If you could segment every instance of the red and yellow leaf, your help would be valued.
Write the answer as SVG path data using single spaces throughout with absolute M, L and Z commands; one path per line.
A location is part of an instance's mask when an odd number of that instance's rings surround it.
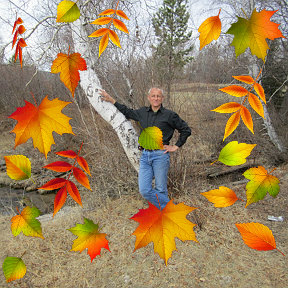
M 54 207 L 53 218 L 57 212 L 61 209 L 65 202 L 67 197 L 67 191 L 66 186 L 65 186 L 60 189 L 59 190 L 56 195 L 54 201 Z
M 24 235 L 34 237 L 39 237 L 43 239 L 42 231 L 40 222 L 36 219 L 34 219 L 40 215 L 40 210 L 35 207 L 31 207 L 33 208 L 26 206 L 23 210 L 20 215 L 17 215 L 11 218 L 11 230 L 13 235 L 16 236 L 22 232 L 23 232 Z
M 113 9 L 108 9 L 104 11 L 99 14 L 100 15 L 110 15 L 115 13 L 115 10 Z
M 221 31 L 221 21 L 219 17 L 219 16 L 221 9 L 220 9 L 218 14 L 219 15 L 210 17 L 203 22 L 200 26 L 198 30 L 198 31 L 200 34 L 199 38 L 200 42 L 200 50 L 205 46 L 210 43 L 214 40 L 216 40 L 219 38 Z
M 258 83 L 255 83 L 254 85 L 254 89 L 259 96 L 266 105 L 266 100 L 264 90 L 262 86 Z
M 87 162 L 83 157 L 79 156 L 77 158 L 77 163 L 83 168 L 85 172 L 89 174 L 91 176 L 89 167 Z
M 12 50 L 17 41 L 18 34 L 18 30 L 17 29 L 14 35 L 12 45 Z
M 24 47 L 28 46 L 27 45 L 24 39 L 22 38 L 20 38 L 18 44 L 19 42 L 20 47 L 24 48 Z
M 45 184 L 38 188 L 36 189 L 51 190 L 55 190 L 62 187 L 66 185 L 66 182 L 67 180 L 63 178 L 56 178 L 54 179 L 53 179 L 49 181 Z
M 66 151 L 62 151 L 56 152 L 54 153 L 60 156 L 68 158 L 72 158 L 72 159 L 76 157 L 77 156 L 77 152 L 76 154 L 73 150 L 64 150 Z
M 119 47 L 120 48 L 121 48 L 120 41 L 118 35 L 113 30 L 109 30 L 109 37 L 113 43 Z
M 67 162 L 63 161 L 58 161 L 51 163 L 43 167 L 44 168 L 52 170 L 58 172 L 65 172 L 69 171 L 72 167 L 72 165 Z
M 266 38 L 273 40 L 276 38 L 282 37 L 285 38 L 282 34 L 278 27 L 280 25 L 270 21 L 271 16 L 277 11 L 268 11 L 264 9 L 258 13 L 255 8 L 251 16 L 248 20 L 244 18 L 238 17 L 238 21 L 232 25 L 226 33 L 235 35 L 232 44 L 235 48 L 235 53 L 237 57 L 245 51 L 249 46 L 251 53 L 264 61 L 267 54 L 267 50 L 269 47 L 266 41 Z
M 246 107 L 242 106 L 241 111 L 240 109 L 240 114 L 243 121 L 247 128 L 254 134 L 253 127 L 253 121 L 251 115 L 249 111 Z
M 186 219 L 186 215 L 197 208 L 190 207 L 182 203 L 176 205 L 170 200 L 166 206 L 161 210 L 149 203 L 149 208 L 145 209 L 140 209 L 138 213 L 129 219 L 139 222 L 139 225 L 132 235 L 136 235 L 135 247 L 134 251 L 152 242 L 154 243 L 154 252 L 159 254 L 160 257 L 165 260 L 166 266 L 168 259 L 172 256 L 172 251 L 176 249 L 174 238 L 176 237 L 183 241 L 192 240 L 197 242 L 195 232 L 194 234 L 193 228 L 197 225 L 192 223 Z
M 243 240 L 246 245 L 253 249 L 263 251 L 272 250 L 276 249 L 277 250 L 285 256 L 282 252 L 277 249 L 276 246 L 275 240 L 271 230 L 266 226 L 262 224 L 258 223 L 238 223 L 240 224 L 235 224 L 241 234 Z
M 26 156 L 22 155 L 14 155 L 10 156 L 4 156 L 5 162 L 6 162 L 7 174 L 11 179 L 18 180 L 22 180 L 27 179 L 31 177 L 31 163 L 29 159 Z
M 60 112 L 61 110 L 71 102 L 62 101 L 57 98 L 50 101 L 47 96 L 46 96 L 38 107 L 35 106 L 29 102 L 25 101 L 25 106 L 17 108 L 17 110 L 8 117 L 19 121 L 12 131 L 16 134 L 15 143 L 15 148 L 19 145 L 26 142 L 30 138 L 32 138 L 34 147 L 39 149 L 40 152 L 44 154 L 46 158 L 52 144 L 55 144 L 52 133 L 53 131 L 61 135 L 64 133 L 69 133 L 74 135 L 71 125 L 69 123 L 70 118 Z
M 99 48 L 99 58 L 101 55 L 107 47 L 109 39 L 108 34 L 107 32 L 101 39 L 100 41 Z
M 231 85 L 220 89 L 219 90 L 233 96 L 238 97 L 242 97 L 247 95 L 248 94 L 248 90 L 241 86 L 235 85 Z
M 80 11 L 76 3 L 71 1 L 65 0 L 61 2 L 60 2 L 57 8 L 57 17 L 56 22 L 65 22 L 65 23 L 69 22 L 73 22 L 79 18 L 80 16 Z
M 113 19 L 113 23 L 116 28 L 128 34 L 129 34 L 129 32 L 126 26 L 122 21 L 117 19 Z
M 76 167 L 75 167 L 71 170 L 73 170 L 73 174 L 76 180 L 82 185 L 88 189 L 91 190 L 88 178 L 84 172 L 80 169 Z
M 100 37 L 108 33 L 109 31 L 109 29 L 107 28 L 103 28 L 99 29 L 95 31 L 90 35 L 87 37 Z
M 23 34 L 26 30 L 24 26 L 22 25 L 20 25 L 18 29 L 18 33 L 21 34 Z
M 234 78 L 238 80 L 247 84 L 253 84 L 254 82 L 254 80 L 251 76 L 247 75 L 242 75 L 238 76 L 231 76 Z
M 87 253 L 90 257 L 92 262 L 95 257 L 100 254 L 101 249 L 104 248 L 110 251 L 108 244 L 108 240 L 105 238 L 107 234 L 99 232 L 99 228 L 98 224 L 94 224 L 93 221 L 88 219 L 84 217 L 84 224 L 76 224 L 76 226 L 66 230 L 68 230 L 79 237 L 73 241 L 72 249 L 69 251 L 78 251 L 81 253 L 84 249 L 88 249 Z
M 69 193 L 73 200 L 81 206 L 82 206 L 82 203 L 79 191 L 75 184 L 71 181 L 68 181 L 68 179 L 66 185 L 67 189 L 68 193 Z
M 5 278 L 7 283 L 15 280 L 23 278 L 26 273 L 26 267 L 22 259 L 21 258 L 13 257 L 6 257 L 4 261 L 2 266 Z
M 87 70 L 86 61 L 80 56 L 82 55 L 78 53 L 74 53 L 69 55 L 61 53 L 59 53 L 56 58 L 53 62 L 51 68 L 51 73 L 60 73 L 60 79 L 64 84 L 71 92 L 73 97 L 74 97 L 74 93 L 76 88 L 78 85 L 80 79 L 79 70 L 82 71 Z
M 14 23 L 12 34 L 14 33 L 16 26 L 23 23 L 23 20 L 19 17 Z
M 228 102 L 230 103 L 226 103 L 212 110 L 210 111 L 212 111 L 220 113 L 232 113 L 237 111 L 241 109 L 242 105 L 238 103 L 234 102 Z
M 279 183 L 280 182 L 278 178 L 274 176 L 269 174 L 264 167 L 260 166 L 256 167 L 258 168 L 254 167 L 249 169 L 244 172 L 243 175 L 246 178 L 250 180 L 247 184 L 246 187 L 246 192 L 247 200 L 245 208 L 252 203 L 258 202 L 258 201 L 263 199 L 266 196 L 267 192 L 273 197 L 275 198 L 278 194 L 280 190 Z
M 249 93 L 248 99 L 249 103 L 254 110 L 255 111 L 262 117 L 264 118 L 264 110 L 262 104 L 258 98 L 257 96 L 252 93 Z
M 232 115 L 228 120 L 226 125 L 225 130 L 223 141 L 236 129 L 239 123 L 240 119 L 240 111 L 238 111 L 233 114 Z
M 207 201 L 213 202 L 215 207 L 227 207 L 232 205 L 238 200 L 239 200 L 234 191 L 224 186 L 220 186 L 219 189 L 209 190 L 211 191 L 200 193 L 201 194 L 209 200 Z
M 101 17 L 97 19 L 90 23 L 93 24 L 100 25 L 104 25 L 110 23 L 112 19 L 111 17 Z
M 116 10 L 116 14 L 121 17 L 127 20 L 130 20 L 125 13 L 121 10 Z

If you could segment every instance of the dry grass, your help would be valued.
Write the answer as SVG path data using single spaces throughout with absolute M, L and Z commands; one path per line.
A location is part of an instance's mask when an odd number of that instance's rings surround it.
M 176 238 L 177 251 L 173 252 L 167 267 L 158 255 L 154 255 L 152 244 L 133 253 L 135 238 L 130 236 L 138 225 L 129 219 L 140 209 L 147 206 L 139 194 L 137 184 L 137 174 L 129 163 L 113 129 L 88 107 L 81 108 L 82 118 L 77 107 L 68 108 L 63 112 L 74 119 L 70 121 L 77 137 L 64 136 L 56 138 L 52 151 L 58 151 L 67 149 L 78 150 L 83 139 L 84 143 L 81 155 L 86 158 L 90 166 L 92 176 L 90 180 L 92 192 L 81 188 L 83 208 L 73 207 L 71 212 L 41 224 L 45 240 L 27 237 L 20 235 L 15 238 L 11 234 L 9 217 L 1 217 L 0 222 L 1 235 L 0 240 L 1 249 L 0 258 L 1 264 L 7 255 L 19 257 L 26 251 L 23 259 L 27 267 L 27 275 L 22 279 L 6 284 L 3 276 L 0 272 L 0 287 L 110 287 L 259 287 L 287 288 L 287 259 L 276 251 L 259 252 L 246 247 L 234 223 L 259 222 L 271 228 L 276 239 L 277 248 L 288 254 L 287 230 L 287 196 L 284 192 L 288 189 L 287 165 L 279 168 L 274 173 L 281 179 L 281 191 L 275 200 L 268 196 L 262 201 L 251 205 L 245 210 L 244 204 L 239 201 L 231 207 L 223 209 L 215 208 L 199 193 L 216 188 L 222 184 L 231 182 L 232 178 L 243 177 L 239 174 L 208 181 L 205 176 L 200 176 L 210 165 L 203 160 L 211 158 L 217 159 L 218 154 L 224 145 L 223 140 L 224 128 L 228 117 L 209 111 L 230 100 L 217 91 L 218 85 L 186 85 L 180 84 L 174 96 L 174 110 L 187 121 L 193 133 L 181 150 L 176 155 L 172 154 L 169 187 L 169 192 L 175 203 L 183 202 L 198 209 L 189 214 L 188 218 L 197 225 L 195 231 L 199 243 L 188 241 L 183 243 Z M 68 229 L 83 221 L 84 216 L 101 225 L 103 233 L 107 233 L 111 252 L 101 250 L 101 257 L 97 256 L 91 264 L 90 259 L 85 250 L 81 254 L 70 251 L 75 236 Z M 261 125 L 255 120 L 255 137 L 241 124 L 228 141 L 236 140 L 248 143 L 258 143 L 256 150 L 252 156 L 269 167 L 273 160 L 275 150 L 264 137 L 259 137 Z M 16 151 L 28 155 L 34 155 L 35 163 L 43 166 L 38 151 L 30 152 L 31 143 L 22 145 Z M 284 216 L 286 222 L 280 223 L 268 222 L 267 215 Z M 6 135 L 11 125 L 5 119 L 1 120 L 2 126 L 1 135 Z M 245 185 L 234 187 L 238 196 L 245 199 Z M 48 163 L 55 161 L 57 157 L 49 153 Z M 4 142 L 5 137 L 1 139 L 5 146 L 0 152 L 9 150 Z M 75 205 L 70 198 L 65 205 Z

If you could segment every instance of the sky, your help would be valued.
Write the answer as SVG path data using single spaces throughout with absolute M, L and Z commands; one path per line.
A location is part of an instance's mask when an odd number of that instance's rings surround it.
M 24 22 L 23 24 L 27 30 L 24 35 L 26 36 L 36 24 L 36 21 L 30 16 L 27 14 L 34 14 L 37 10 L 38 0 L 13 0 L 13 4 L 14 3 L 28 13 L 26 13 L 20 10 L 14 5 L 13 5 L 7 0 L 0 0 L 0 22 L 1 26 L 0 35 L 2 45 L 7 43 L 11 41 L 13 36 L 11 34 L 12 30 L 12 26 L 17 17 L 21 17 Z M 197 29 L 204 20 L 210 16 L 218 15 L 218 9 L 210 10 L 209 12 L 203 13 L 209 6 L 213 1 L 209 0 L 194 0 L 189 2 L 189 8 L 188 10 L 191 16 L 189 21 L 189 25 L 193 31 L 193 35 L 196 39 L 197 33 L 198 35 Z M 151 20 L 149 16 L 148 12 L 142 8 L 147 6 L 151 8 L 149 12 L 153 14 L 156 10 L 161 4 L 163 0 L 141 0 L 141 4 L 139 8 L 139 14 L 142 19 L 140 19 L 141 27 L 142 28 Z M 5 55 L 8 59 L 12 56 L 14 52 L 8 46 L 5 51 Z M 28 39 L 31 47 L 32 42 L 37 41 L 37 33 L 35 33 L 35 36 Z M 195 45 L 199 47 L 199 42 Z M 55 10 L 55 17 L 57 13 Z M 60 4 L 61 0 L 59 0 Z

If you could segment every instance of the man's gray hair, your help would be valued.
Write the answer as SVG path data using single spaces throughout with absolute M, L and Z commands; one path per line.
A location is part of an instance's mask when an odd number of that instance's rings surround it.
M 157 89 L 161 91 L 163 97 L 164 95 L 164 90 L 160 88 L 156 87 L 151 87 L 148 92 L 148 95 L 150 95 L 152 89 Z

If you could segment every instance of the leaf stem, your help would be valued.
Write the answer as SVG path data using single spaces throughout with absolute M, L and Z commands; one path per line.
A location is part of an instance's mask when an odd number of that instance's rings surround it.
M 35 98 L 33 92 L 30 92 L 34 100 L 35 104 L 35 106 L 38 106 Z
M 76 157 L 75 158 L 74 162 L 69 175 L 67 180 L 69 180 L 70 177 L 73 171 L 73 169 L 75 166 L 77 159 L 77 158 L 79 155 L 81 151 L 83 144 L 83 140 L 81 144 L 81 145 Z
M 216 162 L 218 161 L 218 159 L 209 164 L 212 165 Z
M 274 170 L 278 169 L 276 167 L 272 169 L 268 174 L 271 174 Z
M 27 251 L 26 249 L 23 254 L 22 254 L 20 258 L 22 259 L 22 258 L 25 254 Z M 283 255 L 285 256 L 284 253 Z M 277 248 L 277 250 L 278 250 L 278 249 Z M 282 253 L 282 252 L 281 251 L 281 253 Z
M 221 9 L 220 7 L 219 11 L 218 16 L 220 15 Z
M 242 11 L 247 19 L 248 21 L 248 18 L 243 8 L 241 8 Z
M 159 199 L 157 194 L 156 192 L 156 196 L 159 204 L 160 210 L 162 210 L 161 207 Z
M 274 248 L 279 252 L 284 256 L 286 255 L 281 251 L 279 250 L 280 249 Z
M 21 214 L 17 206 L 16 205 L 16 209 L 19 215 Z

